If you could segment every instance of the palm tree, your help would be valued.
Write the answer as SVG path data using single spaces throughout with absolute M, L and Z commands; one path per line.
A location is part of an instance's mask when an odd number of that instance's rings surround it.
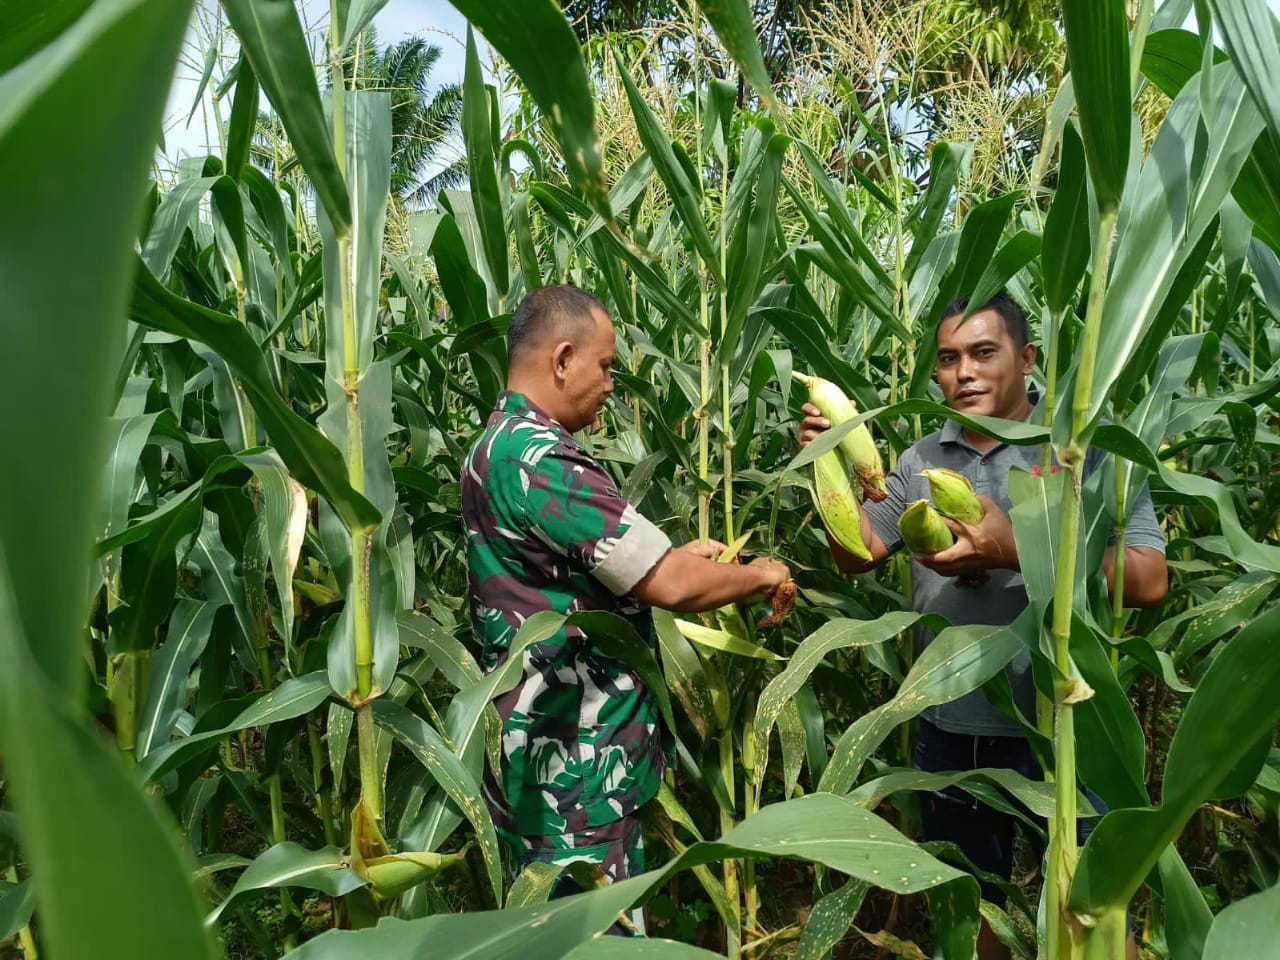
M 392 193 L 407 206 L 419 207 L 433 203 L 440 190 L 464 184 L 467 178 L 465 160 L 459 148 L 451 159 L 449 148 L 457 133 L 462 101 L 461 87 L 456 83 L 442 85 L 432 93 L 430 75 L 441 57 L 441 49 L 420 37 L 409 37 L 380 50 L 375 32 L 371 27 L 358 39 L 344 66 L 344 72 L 357 89 L 390 91 L 392 107 Z

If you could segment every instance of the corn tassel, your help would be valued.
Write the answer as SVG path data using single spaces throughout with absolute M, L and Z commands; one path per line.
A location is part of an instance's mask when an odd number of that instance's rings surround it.
M 905 544 L 912 553 L 936 553 L 952 546 L 955 538 L 940 515 L 927 500 L 921 499 L 910 504 L 899 518 L 898 523 Z
M 935 468 L 922 471 L 922 475 L 929 481 L 933 503 L 938 512 L 960 522 L 973 525 L 980 523 L 984 516 L 984 511 L 976 496 L 969 480 L 963 474 L 944 468 Z
M 865 422 L 841 438 L 840 448 L 855 469 L 864 496 L 876 501 L 883 500 L 887 492 L 883 464 L 878 450 Z M 835 428 L 857 416 L 857 408 L 836 384 L 822 378 L 793 372 L 792 377 L 808 388 L 810 401 Z
M 830 450 L 814 462 L 814 501 L 826 529 L 833 539 L 849 553 L 864 560 L 872 560 L 871 554 L 861 537 L 861 519 L 857 501 L 841 456 L 837 450 Z

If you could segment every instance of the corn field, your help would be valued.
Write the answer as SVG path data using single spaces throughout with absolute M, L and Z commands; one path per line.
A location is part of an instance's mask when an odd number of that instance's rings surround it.
M 1280 25 L 1265 0 L 1076 0 L 1037 5 L 1031 66 L 1010 54 L 1002 3 L 827 0 L 794 27 L 786 60 L 765 62 L 772 4 L 684 0 L 655 28 L 580 38 L 555 0 L 450 0 L 469 23 L 460 124 L 468 180 L 427 206 L 399 201 L 391 178 L 395 92 L 357 82 L 379 0 L 331 0 L 325 22 L 308 30 L 293 0 L 54 0 L 0 5 L 0 282 L 10 346 L 0 353 L 6 468 L 0 472 L 0 747 L 3 771 L 0 955 L 33 958 L 672 958 L 973 957 L 981 921 L 1022 960 L 1124 957 L 1126 924 L 1148 960 L 1280 957 L 1280 473 Z M 587 445 L 629 501 L 679 542 L 710 538 L 789 564 L 800 592 L 792 617 L 774 629 L 656 613 L 660 658 L 616 617 L 590 614 L 591 631 L 655 689 L 678 754 L 647 828 L 650 872 L 567 899 L 548 899 L 557 869 L 508 876 L 479 784 L 498 751 L 495 699 L 517 681 L 511 669 L 482 673 L 471 645 L 458 468 L 504 387 L 506 322 L 527 292 L 566 281 L 600 295 L 619 329 L 615 395 Z M 888 461 L 956 414 L 934 384 L 934 324 L 958 295 L 982 303 L 1004 289 L 1025 306 L 1039 345 L 1032 421 L 965 421 L 1006 443 L 1053 451 L 1064 468 L 1010 483 L 1029 607 L 1011 626 L 955 626 L 912 612 L 906 562 L 851 578 L 837 572 L 812 503 L 810 466 L 863 423 Z M 1003 667 L 1030 650 L 1042 703 L 1021 721 L 1047 781 L 991 769 L 942 776 L 911 768 L 912 721 L 924 709 L 981 689 L 1012 706 Z M 1001 907 L 985 901 L 957 850 L 919 840 L 919 797 L 947 785 L 1046 818 L 1050 843 Z M 164 170 L 154 161 L 166 94 L 195 16 L 220 30 L 202 86 L 216 110 L 217 151 Z M 1141 612 L 1108 595 L 1098 560 L 1147 483 L 1168 542 L 1169 595 Z M 854 421 L 799 449 L 795 430 L 807 397 L 793 373 L 834 382 L 858 405 Z M 648 904 L 653 938 L 598 937 L 624 912 Z M 527 620 L 512 647 L 522 651 L 566 624 L 550 612 Z M 937 636 L 917 657 L 908 637 L 924 621 Z M 1108 455 L 1086 483 L 1080 467 L 1092 447 Z M 1097 823 L 1084 847 L 1071 843 L 1077 818 Z

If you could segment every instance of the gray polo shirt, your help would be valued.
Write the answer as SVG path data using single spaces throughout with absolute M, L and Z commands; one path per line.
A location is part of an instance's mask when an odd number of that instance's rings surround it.
M 943 467 L 968 477 L 976 492 L 987 496 L 1008 513 L 1012 509 L 1007 478 L 1012 467 L 1027 470 L 1040 462 L 1041 447 L 1001 444 L 982 454 L 967 442 L 958 423 L 950 420 L 940 429 L 905 451 L 886 479 L 888 494 L 884 501 L 863 503 L 873 529 L 892 554 L 903 546 L 896 520 L 913 500 L 930 498 L 929 481 L 920 474 L 923 469 Z M 957 587 L 954 578 L 944 577 L 913 560 L 911 564 L 913 606 L 916 611 L 941 614 L 953 625 L 1012 623 L 1028 603 L 1022 576 L 1016 571 L 992 570 L 988 582 L 976 587 Z M 1018 723 L 993 708 L 981 688 L 953 702 L 926 709 L 922 716 L 939 728 L 956 733 L 984 736 L 1022 736 Z M 1126 545 L 1151 547 L 1164 552 L 1164 539 L 1146 486 L 1133 505 L 1126 533 Z M 1029 652 L 1021 651 L 1007 668 L 1016 704 L 1028 720 L 1035 717 L 1035 692 Z M 1086 479 L 1102 462 L 1106 452 L 1092 447 L 1087 454 L 1084 472 Z M 931 632 L 917 627 L 916 642 L 920 649 L 932 639 Z

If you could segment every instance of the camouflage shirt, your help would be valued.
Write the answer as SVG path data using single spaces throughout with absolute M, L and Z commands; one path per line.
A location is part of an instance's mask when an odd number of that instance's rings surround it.
M 655 642 L 651 613 L 629 593 L 672 546 L 668 538 L 621 497 L 607 474 L 564 428 L 519 393 L 505 392 L 463 465 L 462 485 L 471 610 L 485 672 L 505 661 L 512 637 L 526 619 L 539 611 L 605 610 L 627 618 L 641 636 Z M 486 798 L 502 831 L 528 836 L 580 833 L 627 816 L 656 793 L 664 767 L 660 714 L 652 694 L 626 665 L 595 650 L 579 629 L 571 627 L 525 650 L 522 682 L 495 702 L 502 720 L 502 788 L 486 781 Z

